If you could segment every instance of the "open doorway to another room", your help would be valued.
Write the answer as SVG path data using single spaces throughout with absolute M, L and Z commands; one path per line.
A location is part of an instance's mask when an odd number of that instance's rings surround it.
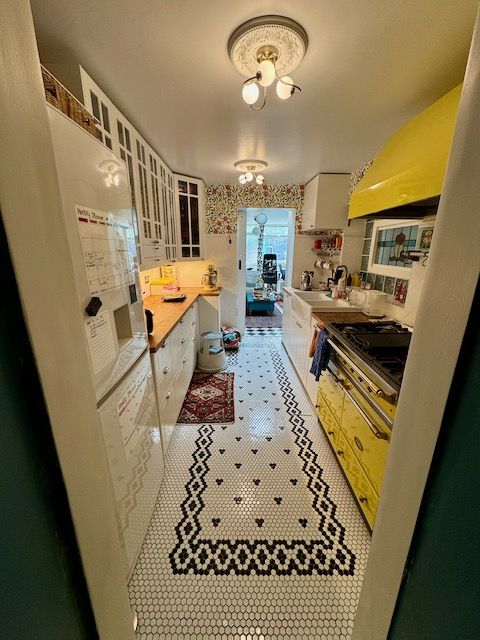
M 244 324 L 245 328 L 281 329 L 283 309 L 283 286 L 290 284 L 293 255 L 295 213 L 294 209 L 274 208 L 246 208 L 239 216 L 239 252 L 244 254 L 243 264 L 239 260 L 239 275 L 237 289 L 239 302 L 245 300 L 244 305 L 239 303 L 239 314 L 244 314 Z

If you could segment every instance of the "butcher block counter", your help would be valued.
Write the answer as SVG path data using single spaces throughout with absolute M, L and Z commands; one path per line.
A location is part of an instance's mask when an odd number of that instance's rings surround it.
M 185 300 L 178 302 L 165 302 L 161 295 L 151 295 L 143 299 L 144 307 L 153 313 L 153 331 L 149 338 L 149 345 L 151 354 L 157 352 L 161 345 L 193 303 L 200 297 L 219 297 L 221 292 L 221 287 L 213 291 L 209 291 L 199 287 L 182 287 L 180 291 L 186 294 Z
M 319 312 L 313 312 L 312 317 L 319 327 L 324 328 L 327 324 L 334 323 L 349 323 L 366 322 L 370 320 L 370 317 L 361 312 L 344 312 L 324 311 Z

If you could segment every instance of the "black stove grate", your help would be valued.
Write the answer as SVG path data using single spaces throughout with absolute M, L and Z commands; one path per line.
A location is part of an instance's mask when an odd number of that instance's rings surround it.
M 380 372 L 400 386 L 407 357 L 411 336 L 411 332 L 396 322 L 388 321 L 347 324 L 349 323 L 334 323 L 330 325 L 334 333 L 341 337 L 346 344 L 361 354 L 366 361 Z

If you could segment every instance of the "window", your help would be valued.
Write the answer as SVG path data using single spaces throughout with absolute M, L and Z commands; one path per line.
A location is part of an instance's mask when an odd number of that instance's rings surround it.
M 266 224 L 264 232 L 263 253 L 272 253 L 277 255 L 277 264 L 285 269 L 286 263 L 288 239 L 288 225 L 273 225 Z M 257 223 L 247 224 L 247 240 L 246 263 L 246 269 L 257 270 L 257 265 L 258 233 L 253 233 L 254 228 L 258 229 Z
M 418 229 L 418 222 L 406 220 L 376 220 L 373 224 L 371 238 L 368 242 L 368 272 L 381 275 L 407 278 L 411 268 L 411 261 L 403 259 L 402 251 L 414 250 L 417 245 Z

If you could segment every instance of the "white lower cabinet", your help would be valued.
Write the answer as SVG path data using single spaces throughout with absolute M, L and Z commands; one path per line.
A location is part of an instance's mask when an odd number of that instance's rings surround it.
M 178 322 L 156 352 L 151 354 L 152 365 L 160 416 L 161 435 L 165 454 L 176 423 L 196 365 L 198 325 L 198 305 L 197 301 L 191 305 Z
M 298 298 L 293 296 L 284 289 L 284 304 L 282 324 L 282 340 L 286 350 L 305 388 L 309 382 L 308 377 L 313 377 L 308 373 L 309 367 L 308 351 L 312 335 L 311 319 L 309 315 L 305 312 L 303 304 L 298 302 Z

